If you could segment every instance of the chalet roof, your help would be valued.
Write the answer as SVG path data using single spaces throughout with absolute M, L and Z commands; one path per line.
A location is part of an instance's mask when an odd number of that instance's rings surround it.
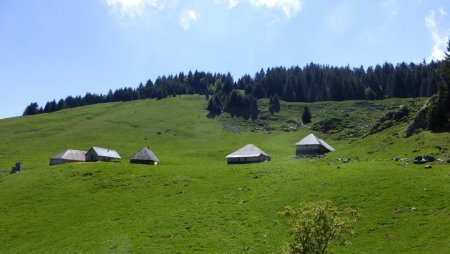
M 69 149 L 65 151 L 59 154 L 58 154 L 51 158 L 49 159 L 59 159 L 68 160 L 81 161 L 85 161 L 85 159 L 86 151 L 76 150 Z
M 131 158 L 131 160 L 148 161 L 152 161 L 159 162 L 159 160 L 153 152 L 152 150 L 146 147 L 144 147 Z
M 316 145 L 320 145 L 330 151 L 334 151 L 334 148 L 333 148 L 324 141 L 323 140 L 318 138 L 313 134 L 312 133 L 310 134 L 296 143 L 297 146 L 301 146 Z
M 107 157 L 111 158 L 122 159 L 116 150 L 108 149 L 97 147 L 92 147 L 88 152 L 91 150 L 94 150 L 97 155 L 103 157 Z
M 254 145 L 252 144 L 247 144 L 247 145 L 236 151 L 226 156 L 226 158 L 230 158 L 257 157 L 261 155 L 270 156 Z

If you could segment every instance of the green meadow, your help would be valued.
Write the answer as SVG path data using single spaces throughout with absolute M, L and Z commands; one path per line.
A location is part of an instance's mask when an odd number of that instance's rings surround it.
M 425 131 L 407 138 L 401 137 L 407 121 L 402 122 L 379 133 L 363 137 L 382 114 L 403 104 L 408 106 L 412 116 L 423 104 L 426 99 L 391 99 L 380 101 L 359 101 L 300 103 L 282 103 L 281 112 L 256 122 L 223 114 L 215 118 L 208 118 L 205 108 L 207 102 L 203 96 L 190 95 L 159 100 L 140 100 L 130 102 L 99 104 L 44 114 L 0 120 L 0 253 L 280 253 L 282 245 L 289 239 L 287 219 L 277 214 L 286 204 L 294 207 L 302 202 L 330 200 L 339 208 L 351 207 L 358 211 L 358 217 L 350 244 L 345 246 L 333 244 L 329 247 L 340 253 L 450 253 L 450 164 L 436 161 L 427 169 L 410 161 L 414 156 L 432 154 L 439 158 L 449 158 L 449 150 L 436 148 L 450 146 L 450 134 Z M 122 157 L 121 163 L 78 163 L 48 166 L 49 158 L 67 149 L 87 150 L 93 146 L 116 149 Z M 335 117 L 343 121 L 340 131 L 325 133 L 310 130 L 310 126 L 299 127 L 296 131 L 286 132 L 279 130 L 289 120 L 298 120 L 305 105 L 310 107 L 313 122 Z M 294 159 L 295 143 L 312 132 L 336 149 L 324 158 Z M 225 156 L 249 143 L 254 144 L 272 156 L 272 161 L 254 164 L 226 165 Z M 157 166 L 129 164 L 129 158 L 144 146 L 150 146 L 162 163 Z M 24 171 L 14 174 L 8 172 L 17 161 L 23 162 Z M 260 100 L 261 116 L 267 116 L 267 100 Z M 340 158 L 351 158 L 347 164 Z M 392 160 L 397 157 L 410 160 Z

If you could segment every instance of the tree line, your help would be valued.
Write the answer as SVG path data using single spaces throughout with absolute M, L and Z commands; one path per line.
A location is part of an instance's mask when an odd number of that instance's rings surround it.
M 252 118 L 258 110 L 256 100 L 263 98 L 278 98 L 285 101 L 297 101 L 310 102 L 330 100 L 374 100 L 395 97 L 428 97 L 437 92 L 438 85 L 442 82 L 441 71 L 442 61 L 432 61 L 428 63 L 424 62 L 418 64 L 412 63 L 402 63 L 395 65 L 387 63 L 373 67 L 363 68 L 338 67 L 311 63 L 303 67 L 295 66 L 289 68 L 281 67 L 262 69 L 253 76 L 247 74 L 235 81 L 230 73 L 224 74 L 198 71 L 159 77 L 153 82 L 150 78 L 145 84 L 141 83 L 137 88 L 125 87 L 103 94 L 87 93 L 83 96 L 69 96 L 64 99 L 48 101 L 42 108 L 35 101 L 26 107 L 23 115 L 29 115 L 52 112 L 64 109 L 99 103 L 126 101 L 150 98 L 160 99 L 172 96 L 187 94 L 196 94 L 205 95 L 209 99 L 208 108 L 210 113 L 219 114 L 223 111 Z
M 179 74 L 159 77 L 154 82 L 150 79 L 144 84 L 141 82 L 137 88 L 126 87 L 118 89 L 114 91 L 110 90 L 107 94 L 86 93 L 85 96 L 69 96 L 64 99 L 48 101 L 44 107 L 40 106 L 35 102 L 30 103 L 25 109 L 23 115 L 30 115 L 53 112 L 64 109 L 77 107 L 100 103 L 128 101 L 151 98 L 161 99 L 172 96 L 187 94 L 199 94 L 204 95 L 213 93 L 213 87 L 220 83 L 233 86 L 233 79 L 230 73 L 226 74 L 216 74 L 196 71 L 191 73 L 191 71 L 187 74 L 180 72 Z
M 245 89 L 246 94 L 252 94 L 258 98 L 270 97 L 276 94 L 284 101 L 305 101 L 310 102 L 332 100 L 338 101 L 345 100 L 366 99 L 370 100 L 397 97 L 428 97 L 437 92 L 437 87 L 441 80 L 441 70 L 442 62 L 433 62 L 428 63 L 410 64 L 402 63 L 395 66 L 389 63 L 364 69 L 362 66 L 358 68 L 328 66 L 311 63 L 302 68 L 295 66 L 287 69 L 283 67 L 277 67 L 265 70 L 261 69 L 253 78 L 246 74 L 236 82 L 237 89 Z

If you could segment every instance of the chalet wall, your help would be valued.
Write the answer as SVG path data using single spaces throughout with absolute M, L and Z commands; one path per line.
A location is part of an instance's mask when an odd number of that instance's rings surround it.
M 53 165 L 64 164 L 65 162 L 64 160 L 60 159 L 50 159 L 49 165 Z
M 141 164 L 156 165 L 158 164 L 158 162 L 147 160 L 131 160 L 130 158 L 130 163 Z
M 270 160 L 270 158 L 269 156 L 261 155 L 257 157 L 249 157 L 231 158 L 227 158 L 228 165 L 229 164 L 241 164 L 250 163 L 261 162 L 266 160 Z
M 320 145 L 297 145 L 296 148 L 296 156 L 300 157 L 315 156 L 319 156 L 323 155 L 329 151 L 322 146 Z
M 86 155 L 86 161 L 100 161 L 100 159 L 93 149 L 91 149 Z
M 59 159 L 50 159 L 49 165 L 56 165 L 68 163 L 83 162 L 85 161 L 77 160 L 70 160 L 58 158 Z

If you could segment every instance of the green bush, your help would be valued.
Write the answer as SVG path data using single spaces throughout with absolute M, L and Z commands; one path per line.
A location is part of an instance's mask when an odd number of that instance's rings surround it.
M 356 210 L 349 208 L 343 211 L 339 211 L 336 207 L 333 207 L 330 201 L 321 201 L 317 202 L 301 204 L 298 210 L 295 210 L 290 207 L 285 207 L 285 210 L 281 212 L 282 215 L 293 218 L 290 222 L 291 226 L 290 233 L 292 240 L 283 247 L 283 253 L 288 254 L 322 254 L 327 253 L 327 248 L 331 241 L 338 241 L 342 243 L 349 243 L 345 237 L 352 235 L 353 223 L 353 219 L 356 218 Z

